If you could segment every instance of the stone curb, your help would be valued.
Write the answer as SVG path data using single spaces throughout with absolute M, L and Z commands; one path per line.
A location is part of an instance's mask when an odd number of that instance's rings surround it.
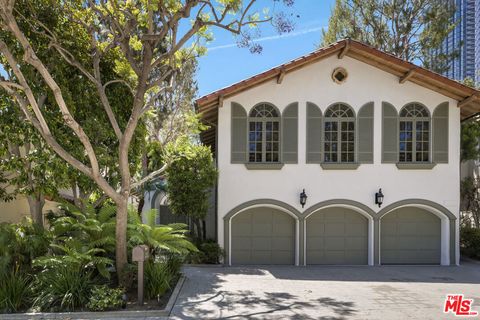
M 224 264 L 184 264 L 183 267 L 194 267 L 209 268 L 216 267 L 220 268 L 225 267 L 227 266 Z
M 6 314 L 0 314 L 0 320 L 28 320 L 32 319 L 36 320 L 59 319 L 65 320 L 84 319 L 133 319 L 131 318 L 148 320 L 159 319 L 167 319 L 177 299 L 186 277 L 183 274 L 179 279 L 165 308 L 160 310 L 151 310 L 129 311 L 124 310 L 118 311 L 92 312 L 75 312 L 53 313 L 28 313 Z

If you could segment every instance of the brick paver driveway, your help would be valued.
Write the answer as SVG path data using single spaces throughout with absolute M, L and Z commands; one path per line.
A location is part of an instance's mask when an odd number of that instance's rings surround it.
M 263 267 L 185 267 L 185 274 L 187 278 L 171 314 L 172 319 L 367 319 L 455 319 L 453 315 L 442 314 L 444 301 L 446 293 L 463 293 L 466 297 L 475 299 L 474 309 L 480 311 L 480 264 L 466 263 L 459 267 L 423 266 L 342 267 Z

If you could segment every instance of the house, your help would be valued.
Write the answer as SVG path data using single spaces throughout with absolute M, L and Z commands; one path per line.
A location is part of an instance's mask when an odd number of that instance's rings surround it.
M 210 129 L 202 133 L 201 139 L 214 150 L 219 172 L 216 205 L 218 243 L 226 250 L 227 265 L 264 264 L 319 265 L 325 264 L 344 265 L 426 264 L 459 265 L 459 244 L 460 122 L 480 111 L 479 92 L 471 88 L 361 43 L 346 39 L 240 82 L 202 97 L 196 101 L 198 111 Z

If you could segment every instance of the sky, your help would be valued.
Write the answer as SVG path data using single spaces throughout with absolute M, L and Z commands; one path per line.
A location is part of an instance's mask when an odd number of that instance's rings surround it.
M 327 26 L 330 13 L 335 1 L 331 0 L 296 0 L 292 12 L 300 17 L 295 19 L 295 29 L 290 33 L 280 35 L 268 24 L 259 25 L 261 34 L 258 39 L 263 48 L 262 54 L 251 54 L 248 49 L 237 47 L 234 37 L 230 33 L 213 29 L 215 39 L 207 45 L 208 53 L 198 59 L 199 67 L 196 78 L 199 86 L 198 96 L 202 96 L 284 63 L 315 50 L 321 41 L 321 30 Z M 267 5 L 270 1 L 262 1 Z
M 288 12 L 294 14 L 295 29 L 291 32 L 279 35 L 270 24 L 266 23 L 259 26 L 261 34 L 257 39 L 263 48 L 262 54 L 251 54 L 247 48 L 240 48 L 236 45 L 235 38 L 228 32 L 213 28 L 214 40 L 207 45 L 208 53 L 198 59 L 199 66 L 196 78 L 199 89 L 198 93 L 199 97 L 255 75 L 261 72 L 294 59 L 315 50 L 321 41 L 321 30 L 328 25 L 328 19 L 335 0 L 295 0 L 294 6 Z M 272 4 L 272 0 L 260 0 L 259 10 Z M 5 73 L 0 66 L 0 74 Z

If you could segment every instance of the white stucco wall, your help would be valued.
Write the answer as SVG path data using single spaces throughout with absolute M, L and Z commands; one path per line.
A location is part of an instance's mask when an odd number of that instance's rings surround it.
M 329 199 L 351 199 L 367 205 L 377 213 L 380 209 L 374 203 L 374 195 L 380 187 L 385 195 L 384 206 L 400 200 L 415 198 L 426 199 L 442 205 L 458 216 L 459 206 L 459 164 L 460 114 L 455 100 L 410 82 L 399 84 L 398 77 L 349 57 L 339 60 L 335 55 L 286 75 L 280 85 L 273 80 L 245 91 L 225 100 L 223 106 L 219 109 L 218 130 L 218 151 L 217 158 L 219 171 L 218 188 L 218 242 L 223 245 L 224 232 L 223 217 L 233 208 L 247 201 L 264 198 L 280 200 L 303 212 L 315 204 Z M 374 164 L 362 164 L 357 170 L 324 170 L 317 164 L 306 164 L 306 101 L 311 101 L 320 107 L 323 113 L 330 104 L 343 101 L 353 107 L 356 111 L 367 102 L 374 101 Z M 298 164 L 287 164 L 280 170 L 247 170 L 243 164 L 230 164 L 231 101 L 242 105 L 248 113 L 253 106 L 260 102 L 271 102 L 282 111 L 290 103 L 299 101 L 298 127 L 299 125 Z M 420 102 L 427 106 L 431 114 L 438 104 L 449 101 L 449 164 L 437 164 L 432 170 L 400 170 L 393 164 L 382 164 L 381 160 L 382 100 L 392 104 L 399 110 L 408 102 Z M 338 66 L 344 67 L 348 72 L 348 79 L 344 84 L 338 85 L 331 80 L 331 72 Z M 303 188 L 309 196 L 306 206 L 302 209 L 299 203 L 299 194 Z

